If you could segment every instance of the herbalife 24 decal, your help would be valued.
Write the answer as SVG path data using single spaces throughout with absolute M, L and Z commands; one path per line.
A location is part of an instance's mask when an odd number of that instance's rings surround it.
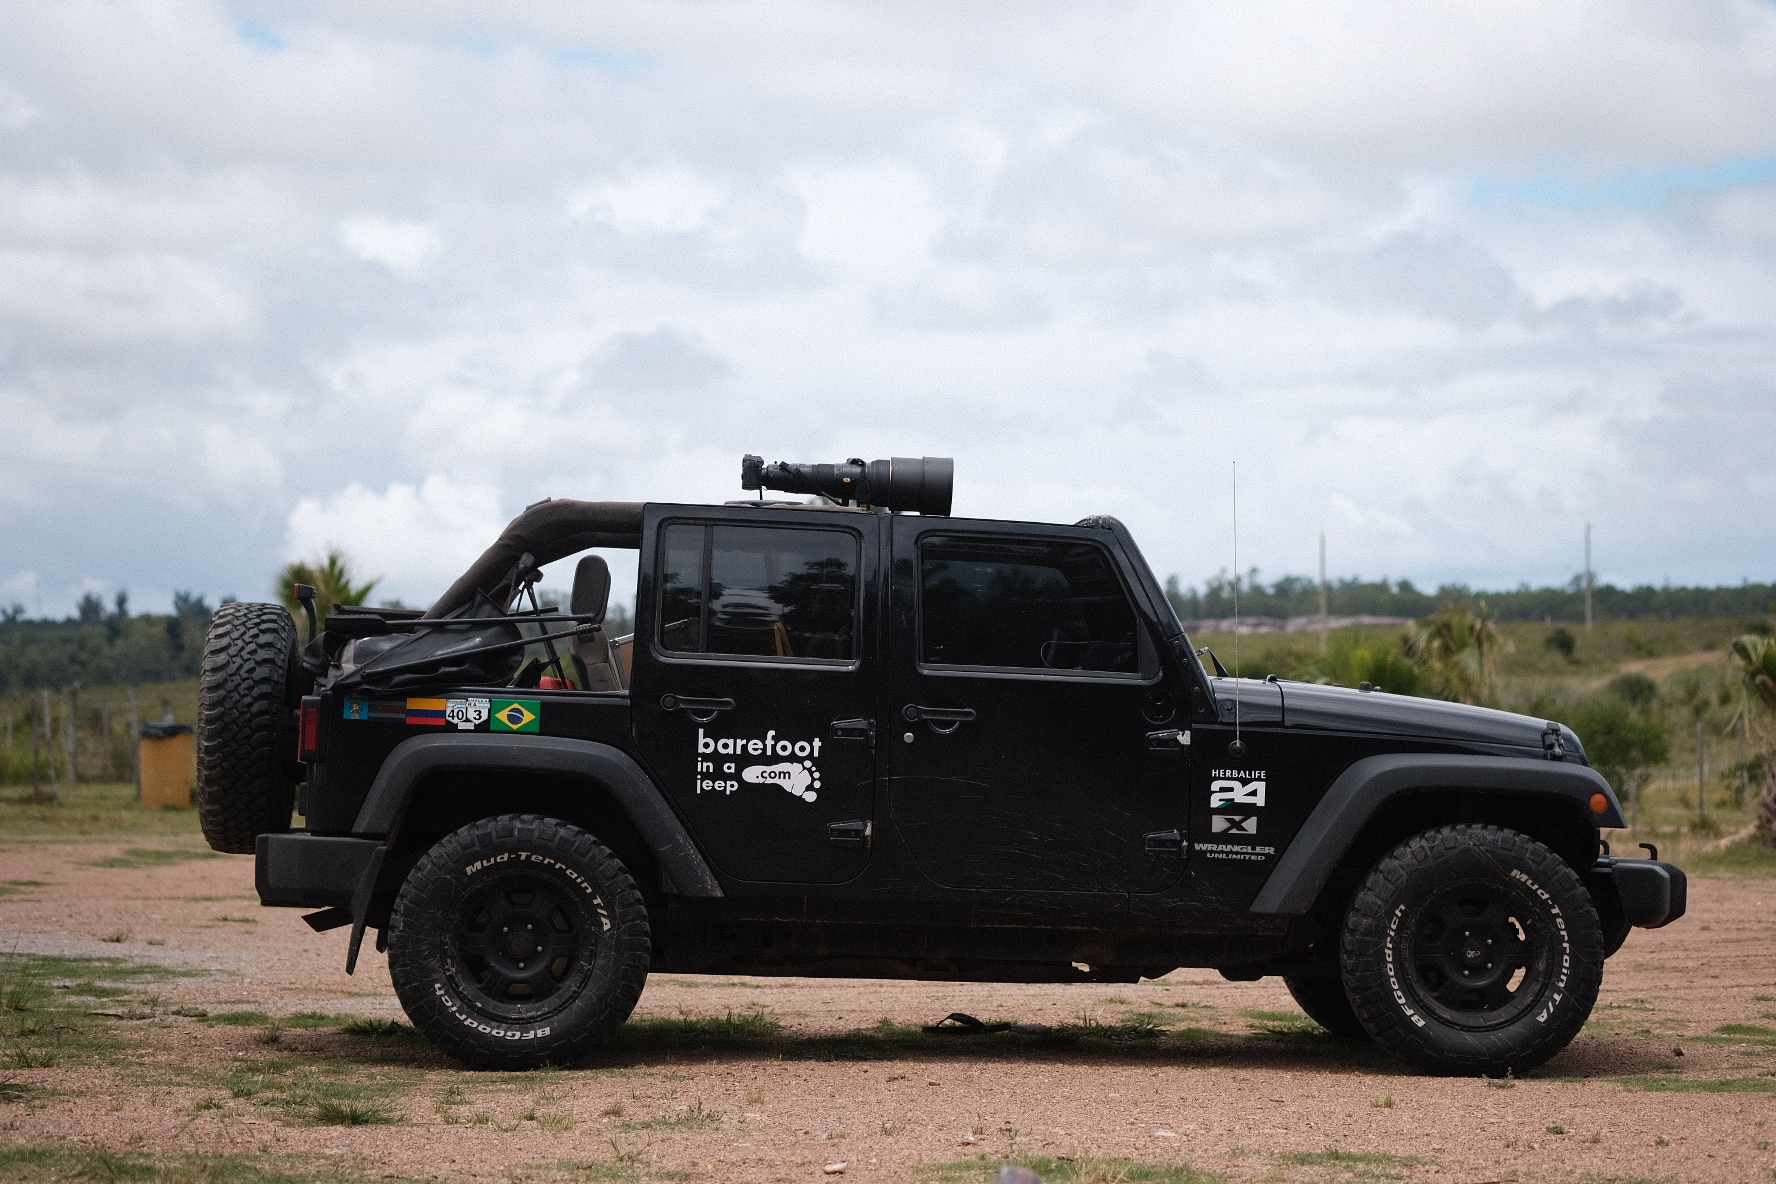
M 698 728 L 695 792 L 735 793 L 743 784 L 775 785 L 806 802 L 815 802 L 821 781 L 817 765 L 822 741 L 818 738 L 807 740 L 778 739 L 775 729 L 766 731 L 762 738 L 728 737 L 710 737 Z M 784 758 L 771 763 L 747 763 L 724 758 Z
M 1210 809 L 1217 811 L 1229 808 L 1242 809 L 1241 813 L 1211 814 L 1211 833 L 1215 835 L 1257 836 L 1261 816 L 1243 811 L 1265 807 L 1268 775 L 1265 769 L 1216 768 L 1210 770 Z M 1263 861 L 1275 854 L 1275 847 L 1216 841 L 1194 843 L 1194 849 L 1211 859 Z

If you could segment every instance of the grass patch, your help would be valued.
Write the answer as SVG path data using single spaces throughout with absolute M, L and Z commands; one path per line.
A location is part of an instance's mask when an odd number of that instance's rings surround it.
M 623 1050 L 639 1050 L 757 1046 L 780 1039 L 783 1025 L 768 1009 L 755 1008 L 740 1012 L 730 1010 L 721 1016 L 695 1016 L 682 1009 L 679 1016 L 629 1020 L 613 1037 L 610 1047 Z
M 392 1020 L 377 1018 L 355 1017 L 344 1021 L 341 1030 L 343 1034 L 364 1039 L 391 1041 L 418 1041 L 423 1038 L 411 1025 Z
M 287 1029 L 305 1029 L 336 1028 L 348 1026 L 355 1021 L 347 1017 L 316 1012 L 305 1012 L 283 1017 L 274 1018 L 262 1011 L 250 1010 L 240 1010 L 192 1017 L 207 1025 L 260 1027 L 274 1025 Z
M 132 839 L 165 842 L 202 839 L 196 810 L 166 810 L 145 808 L 136 802 L 134 782 L 77 783 L 73 785 L 61 784 L 62 807 L 29 800 L 29 787 L 8 786 L 0 798 L 0 833 L 9 842 L 70 842 Z
M 121 1026 L 89 1014 L 91 1000 L 124 994 L 121 989 L 95 981 L 101 977 L 140 983 L 179 973 L 157 967 L 132 964 L 122 959 L 84 959 L 14 954 L 0 956 L 0 1067 L 26 1069 L 84 1062 L 94 1057 L 113 1053 L 124 1046 Z M 118 1013 L 125 1019 L 151 1019 L 161 1004 L 158 996 L 148 995 Z M 90 976 L 77 983 L 60 982 L 60 976 L 71 973 Z
M 691 1107 L 678 1113 L 616 1124 L 615 1129 L 625 1132 L 647 1131 L 680 1132 L 713 1128 L 720 1124 L 720 1113 L 704 1109 L 700 1100 Z
M 1278 1039 L 1323 1039 L 1330 1036 L 1326 1029 L 1303 1013 L 1286 1011 L 1247 1010 L 1241 1013 L 1251 1021 L 1256 1036 Z
M 1428 1161 L 1415 1157 L 1376 1152 L 1359 1152 L 1327 1149 L 1322 1151 L 1278 1153 L 1272 1157 L 1279 1162 L 1293 1166 L 1374 1167 L 1405 1167 L 1425 1165 Z
M 88 1181 L 100 1184 L 320 1184 L 331 1181 L 346 1184 L 394 1178 L 382 1175 L 368 1176 L 352 1170 L 348 1163 L 331 1156 L 157 1155 L 141 1152 L 119 1152 L 70 1144 L 0 1146 L 0 1178 L 20 1184 L 63 1184 L 68 1181 Z
M 1009 1162 L 1036 1172 L 1048 1184 L 1211 1184 L 1226 1179 L 1221 1173 L 1205 1172 L 1186 1165 L 1162 1165 L 1117 1158 L 1073 1157 L 1019 1157 L 1008 1161 L 984 1160 L 918 1165 L 914 1170 L 922 1179 L 945 1182 L 990 1180 L 1002 1162 Z
M 222 858 L 221 854 L 207 849 L 165 849 L 129 848 L 121 855 L 89 863 L 84 866 L 114 869 L 134 869 L 167 867 L 190 861 Z
M 1758 1093 L 1776 1094 L 1776 1077 L 1761 1076 L 1721 1079 L 1703 1079 L 1656 1075 L 1641 1075 L 1618 1079 L 1624 1088 L 1640 1092 Z
M 1764 1042 L 1776 1039 L 1776 1029 L 1748 1024 L 1728 1024 L 1718 1026 L 1714 1031 L 1715 1035 L 1749 1038 Z
M 387 1105 L 379 1102 L 328 1100 L 323 1099 L 313 1103 L 308 1117 L 316 1125 L 351 1126 L 382 1125 L 393 1125 L 403 1122 L 404 1118 Z
M 1682 865 L 1688 874 L 1736 878 L 1776 878 L 1776 849 L 1765 847 L 1749 838 L 1719 850 L 1699 852 L 1684 859 Z

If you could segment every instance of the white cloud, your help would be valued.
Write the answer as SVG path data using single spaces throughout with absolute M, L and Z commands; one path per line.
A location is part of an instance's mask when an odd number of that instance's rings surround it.
M 434 473 L 418 485 L 390 484 L 380 494 L 355 481 L 333 496 L 300 498 L 289 513 L 282 554 L 286 560 L 313 558 L 337 546 L 351 558 L 359 575 L 380 580 L 374 598 L 399 598 L 413 605 L 429 605 L 494 539 L 510 517 L 501 513 L 499 491 L 491 485 L 458 482 Z
M 727 199 L 725 191 L 686 167 L 636 171 L 616 180 L 595 182 L 576 193 L 568 205 L 571 218 L 591 218 L 604 221 L 623 234 L 669 234 L 693 232 L 707 227 L 711 216 Z
M 442 242 L 435 228 L 422 222 L 410 220 L 394 220 L 372 215 L 359 215 L 348 218 L 340 224 L 340 241 L 361 260 L 382 265 L 398 276 L 407 279 L 416 279 L 423 273 L 427 264 L 442 251 Z
M 1319 529 L 1331 531 L 1336 571 L 1499 583 L 1566 578 L 1585 520 L 1633 544 L 1627 578 L 1737 579 L 1776 549 L 1776 460 L 1754 446 L 1776 354 L 1776 187 L 1753 161 L 1776 152 L 1776 9 L 1758 0 L 1274 4 L 872 8 L 618 3 L 604 6 L 316 5 L 257 12 L 267 31 L 243 40 L 235 8 L 205 0 L 20 0 L 0 18 L 0 530 L 7 561 L 66 591 L 88 576 L 122 586 L 259 594 L 281 554 L 341 541 L 410 602 L 426 601 L 495 535 L 509 509 L 541 497 L 732 498 L 738 456 L 956 455 L 962 512 L 1069 519 L 1104 510 L 1128 520 L 1159 570 L 1192 581 L 1229 564 L 1224 473 L 1241 459 L 1246 558 L 1274 574 L 1310 567 Z M 1532 180 L 1688 171 L 1728 178 L 1634 201 L 1550 199 Z

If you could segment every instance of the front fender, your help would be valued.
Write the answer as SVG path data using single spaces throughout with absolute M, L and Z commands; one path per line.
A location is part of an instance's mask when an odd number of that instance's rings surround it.
M 1388 754 L 1368 757 L 1354 762 L 1332 784 L 1293 839 L 1250 907 L 1253 913 L 1300 915 L 1308 911 L 1349 849 L 1382 806 L 1399 795 L 1426 790 L 1459 790 L 1545 797 L 1566 803 L 1577 802 L 1598 827 L 1622 828 L 1627 824 L 1609 782 L 1588 766 L 1558 761 L 1465 755 Z M 1603 793 L 1608 806 L 1601 814 L 1590 809 L 1592 796 Z
M 720 897 L 724 893 L 689 835 L 649 777 L 629 755 L 608 744 L 565 737 L 473 734 L 419 736 L 400 743 L 384 762 L 353 824 L 355 836 L 391 840 L 409 809 L 415 786 L 427 775 L 437 771 L 470 769 L 517 770 L 565 775 L 592 781 L 608 791 L 647 843 L 678 894 L 691 897 Z

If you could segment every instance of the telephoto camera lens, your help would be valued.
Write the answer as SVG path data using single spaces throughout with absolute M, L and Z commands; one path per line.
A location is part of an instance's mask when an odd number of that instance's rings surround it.
M 742 487 L 751 490 L 771 489 L 783 492 L 820 495 L 838 503 L 864 505 L 930 516 L 949 516 L 953 489 L 953 459 L 936 457 L 880 459 L 866 462 L 856 457 L 840 464 L 775 462 L 766 465 L 760 456 L 747 455 L 742 462 Z

